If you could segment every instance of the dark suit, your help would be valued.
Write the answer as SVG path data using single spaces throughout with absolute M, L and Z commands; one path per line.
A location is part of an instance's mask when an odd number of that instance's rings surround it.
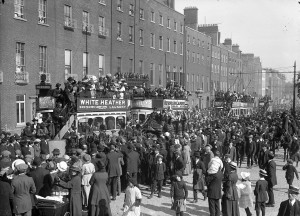
M 176 171 L 181 171 L 183 174 L 184 169 L 184 165 L 183 160 L 180 155 L 179 157 L 175 159 L 174 164 L 174 173 L 178 172 Z
M 12 211 L 11 211 L 13 203 L 13 196 L 10 184 L 9 183 L 4 181 L 0 181 L 0 215 L 3 216 L 10 216 L 12 215 Z
M 299 178 L 298 171 L 296 169 L 292 164 L 286 164 L 283 168 L 283 170 L 286 170 L 285 178 L 286 178 L 288 184 L 291 185 L 292 185 L 294 178 L 294 173 L 296 176 L 298 180 Z
M 259 154 L 258 162 L 259 164 L 259 168 L 264 169 L 265 169 L 267 164 L 269 160 L 268 153 L 269 155 L 269 150 L 266 150 L 265 153 L 262 149 Z
M 262 211 L 262 215 L 265 215 L 265 203 L 268 199 L 267 193 L 268 187 L 268 182 L 265 180 L 259 180 L 256 182 L 256 186 L 254 192 L 255 198 L 256 196 L 255 205 L 256 215 L 260 215 L 260 210 Z
M 151 186 L 151 194 L 153 194 L 157 186 L 158 190 L 158 195 L 162 194 L 161 193 L 164 178 L 164 174 L 166 170 L 166 166 L 165 163 L 162 162 L 161 164 L 157 163 L 155 163 L 152 167 L 152 172 L 151 176 L 154 178 L 152 180 L 153 184 Z
M 134 181 L 137 182 L 137 174 L 139 169 L 140 163 L 140 154 L 135 151 L 130 151 L 127 155 L 126 160 L 127 174 L 128 172 L 129 176 L 136 180 Z
M 208 198 L 210 215 L 213 216 L 220 216 L 220 200 L 222 196 L 221 188 L 223 176 L 223 173 L 220 171 L 215 174 L 211 175 L 209 175 L 206 177 L 207 189 L 208 187 L 207 196 Z
M 299 201 L 296 199 L 294 204 L 291 209 L 289 202 L 291 201 L 288 200 L 281 202 L 280 207 L 278 212 L 278 216 L 300 216 L 300 201 Z
M 271 160 L 267 163 L 266 168 L 266 169 L 268 176 L 266 180 L 268 181 L 268 188 L 269 204 L 275 204 L 273 189 L 274 186 L 277 185 L 276 168 L 276 163 L 272 160 Z
M 119 158 L 121 157 L 120 154 L 114 151 L 111 151 L 111 152 L 107 154 L 107 162 L 106 160 L 107 166 L 107 170 L 109 178 L 108 185 L 110 191 L 114 199 L 116 197 L 117 189 L 117 177 L 120 176 Z
M 247 165 L 248 167 L 253 166 L 254 159 L 254 155 L 256 151 L 256 143 L 252 140 L 250 143 L 249 140 L 246 144 L 246 148 L 247 160 Z
M 29 212 L 31 212 L 32 208 L 32 202 L 30 194 L 34 194 L 36 192 L 36 188 L 33 179 L 23 174 L 16 176 L 12 181 L 11 186 L 12 188 L 12 192 L 14 196 L 14 202 L 13 211 L 15 214 L 19 214 Z
M 28 176 L 33 178 L 36 188 L 36 194 L 44 197 L 52 195 L 51 194 L 51 187 L 52 181 L 51 176 L 49 171 L 41 167 L 37 167 L 36 169 L 28 173 Z
M 236 160 L 236 149 L 233 145 L 230 149 L 229 147 L 228 150 L 227 154 L 229 154 L 231 159 L 231 160 L 235 162 Z

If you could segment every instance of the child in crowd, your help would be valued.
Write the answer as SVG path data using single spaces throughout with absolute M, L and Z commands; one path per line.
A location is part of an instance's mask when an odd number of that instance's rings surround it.
M 251 216 L 252 214 L 250 210 L 253 206 L 253 202 L 251 185 L 250 178 L 250 173 L 248 172 L 241 172 L 242 182 L 239 184 L 237 186 L 240 192 L 239 203 L 239 207 L 245 209 L 247 216 Z
M 142 197 L 141 192 L 137 186 L 136 188 L 137 183 L 135 179 L 133 178 L 129 178 L 128 181 L 128 186 L 126 189 L 125 194 L 123 216 L 140 216 L 140 208 Z
M 292 185 L 294 178 L 294 173 L 299 181 L 299 178 L 298 173 L 296 169 L 293 165 L 293 161 L 292 159 L 288 159 L 286 165 L 284 165 L 283 170 L 286 170 L 285 179 L 286 177 L 287 183 L 290 185 L 288 186 Z
M 182 174 L 179 170 L 174 176 L 174 180 L 172 183 L 170 192 L 172 205 L 171 209 L 176 211 L 176 216 L 183 216 L 183 215 L 186 210 L 186 200 L 188 196 L 188 192 L 187 187 L 185 183 L 182 178 Z
M 260 211 L 262 212 L 262 216 L 265 216 L 265 212 L 266 202 L 269 200 L 267 191 L 268 189 L 268 183 L 265 179 L 266 175 L 267 177 L 267 173 L 265 170 L 261 169 L 259 172 L 260 179 L 256 182 L 255 191 L 254 189 L 255 200 L 255 204 L 256 216 L 260 216 Z
M 164 174 L 166 171 L 166 166 L 164 162 L 161 160 L 163 160 L 163 156 L 162 155 L 158 155 L 157 157 L 157 161 L 152 167 L 152 171 L 151 171 L 153 175 L 151 175 L 153 178 L 152 182 L 153 182 L 151 186 L 151 195 L 147 198 L 151 199 L 153 196 L 155 189 L 156 191 L 156 186 L 158 190 L 158 198 L 161 198 L 161 192 L 164 178 Z

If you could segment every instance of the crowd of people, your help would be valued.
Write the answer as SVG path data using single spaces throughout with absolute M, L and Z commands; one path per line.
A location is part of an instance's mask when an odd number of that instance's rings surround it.
M 244 93 L 239 93 L 235 91 L 233 92 L 229 91 L 217 90 L 219 91 L 215 91 L 215 95 L 216 101 L 220 101 L 227 102 L 229 104 L 233 102 L 238 102 L 250 103 L 254 103 L 254 99 L 256 99 L 252 96 Z
M 152 199 L 157 191 L 157 198 L 163 197 L 162 187 L 170 185 L 170 195 L 172 202 L 172 209 L 179 215 L 183 215 L 186 210 L 188 193 L 189 191 L 184 180 L 184 176 L 193 174 L 193 203 L 198 203 L 199 198 L 198 191 L 202 194 L 204 200 L 208 199 L 210 215 L 222 215 L 239 216 L 239 208 L 244 208 L 248 216 L 252 214 L 253 202 L 249 171 L 241 173 L 242 182 L 238 183 L 237 169 L 243 166 L 245 161 L 248 170 L 257 165 L 260 169 L 259 173 L 260 178 L 257 182 L 254 190 L 256 215 L 265 215 L 266 207 L 274 207 L 275 203 L 273 188 L 277 183 L 276 172 L 276 164 L 274 160 L 275 150 L 281 146 L 285 147 L 287 154 L 287 163 L 283 168 L 286 172 L 290 201 L 298 204 L 286 207 L 289 203 L 282 203 L 278 215 L 285 215 L 290 211 L 299 212 L 299 201 L 295 200 L 296 194 L 299 194 L 299 189 L 293 186 L 294 175 L 299 178 L 292 161 L 299 161 L 299 134 L 298 119 L 284 112 L 256 113 L 250 117 L 232 118 L 226 115 L 222 116 L 216 115 L 212 112 L 203 112 L 194 109 L 177 115 L 176 112 L 164 111 L 160 113 L 153 113 L 144 125 L 128 123 L 117 132 L 113 131 L 112 136 L 106 136 L 104 131 L 99 131 L 98 136 L 94 133 L 79 134 L 73 126 L 64 136 L 70 144 L 66 153 L 62 156 L 60 149 L 49 150 L 49 141 L 51 137 L 42 126 L 38 128 L 29 123 L 20 135 L 2 131 L 1 136 L 0 186 L 1 190 L 0 203 L 0 215 L 39 215 L 38 209 L 41 196 L 69 203 L 69 210 L 72 216 L 82 215 L 82 210 L 87 211 L 91 216 L 106 215 L 111 215 L 111 205 L 121 193 L 125 191 L 124 210 L 124 215 L 140 215 L 142 200 L 140 185 L 148 186 L 150 193 L 148 198 Z

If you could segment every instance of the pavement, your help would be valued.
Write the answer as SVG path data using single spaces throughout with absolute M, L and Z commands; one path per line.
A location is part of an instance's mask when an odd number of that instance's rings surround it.
M 150 192 L 146 186 L 141 185 L 142 199 L 141 212 L 142 212 L 141 216 L 171 216 L 175 215 L 175 212 L 171 210 L 170 187 L 169 185 L 163 188 L 162 194 L 162 198 L 158 198 L 156 193 L 151 200 L 147 198 L 150 194 Z M 273 216 L 278 214 L 278 210 L 281 202 L 289 198 L 287 192 L 288 186 L 285 177 L 285 173 L 282 169 L 285 163 L 283 161 L 283 150 L 276 151 L 274 160 L 277 165 L 277 178 L 278 184 L 274 188 L 275 203 L 275 207 L 266 207 L 266 216 Z M 187 202 L 187 210 L 184 215 L 187 216 L 209 216 L 208 201 L 203 201 L 202 193 L 198 193 L 198 203 L 190 203 L 193 201 L 192 182 L 192 175 L 184 176 L 184 180 L 186 181 L 188 188 L 189 192 Z M 117 197 L 116 201 L 112 201 L 110 205 L 113 216 L 118 216 L 122 215 L 123 206 L 124 200 L 124 192 L 121 195 Z M 259 167 L 257 166 L 252 167 L 252 169 L 247 169 L 245 164 L 246 160 L 244 160 L 244 164 L 237 171 L 240 179 L 240 174 L 242 171 L 251 172 L 251 180 L 253 191 L 256 182 L 259 178 L 258 171 L 259 173 Z M 240 216 L 246 216 L 245 210 L 240 208 Z M 295 177 L 293 184 L 299 187 L 299 182 Z M 255 215 L 254 206 L 251 210 L 252 214 Z M 298 173 L 300 169 L 297 167 Z

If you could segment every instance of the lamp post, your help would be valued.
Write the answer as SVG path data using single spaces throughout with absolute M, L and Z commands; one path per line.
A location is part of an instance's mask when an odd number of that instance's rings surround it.
M 197 96 L 198 99 L 199 97 L 199 107 L 201 110 L 202 100 L 202 95 L 204 91 L 201 89 L 197 89 L 195 92 Z

